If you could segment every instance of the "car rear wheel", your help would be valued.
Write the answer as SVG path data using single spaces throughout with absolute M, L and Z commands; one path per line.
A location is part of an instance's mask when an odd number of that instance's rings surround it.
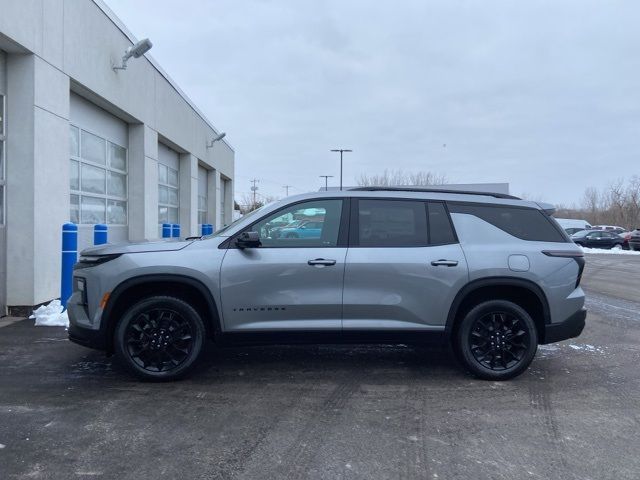
M 180 299 L 167 296 L 153 296 L 142 300 L 131 307 L 124 315 L 118 325 L 115 334 L 115 349 L 117 358 L 131 373 L 145 380 L 164 381 L 174 380 L 188 374 L 202 351 L 205 337 L 205 327 L 197 311 L 187 303 Z
M 517 304 L 503 300 L 491 300 L 477 305 L 466 314 L 458 328 L 455 343 L 458 356 L 466 368 L 477 377 L 489 380 L 505 380 L 515 377 L 526 370 L 535 356 L 538 340 L 535 324 L 530 315 Z

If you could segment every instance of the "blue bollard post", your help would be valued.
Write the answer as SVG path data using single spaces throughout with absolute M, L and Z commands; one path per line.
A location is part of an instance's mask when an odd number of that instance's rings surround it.
M 207 224 L 201 224 L 201 236 L 207 235 Z
M 103 224 L 95 224 L 94 227 L 94 245 L 102 245 L 107 243 L 108 233 L 108 229 L 107 225 Z
M 165 223 L 163 223 L 162 226 L 162 238 L 170 238 L 171 236 L 171 232 L 172 228 L 171 224 Z
M 77 225 L 70 223 L 65 223 L 62 228 L 62 254 L 61 277 L 61 281 L 60 300 L 62 305 L 66 310 L 67 302 L 72 293 L 73 267 L 77 260 L 77 250 L 78 230 Z
M 173 224 L 172 227 L 172 237 L 177 238 L 181 237 L 180 236 L 180 225 L 178 224 Z

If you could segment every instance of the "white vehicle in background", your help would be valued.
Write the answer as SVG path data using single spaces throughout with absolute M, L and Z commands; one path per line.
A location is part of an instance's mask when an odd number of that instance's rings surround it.
M 586 220 L 576 219 L 572 219 L 554 218 L 569 236 L 579 231 L 591 229 L 593 227 Z
M 596 225 L 592 227 L 590 227 L 594 230 L 603 230 L 618 234 L 622 234 L 628 231 L 627 230 L 627 229 L 623 227 L 619 226 L 607 225 Z

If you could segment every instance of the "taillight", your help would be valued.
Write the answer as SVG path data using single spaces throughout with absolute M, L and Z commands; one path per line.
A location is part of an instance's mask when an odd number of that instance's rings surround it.
M 584 254 L 582 251 L 568 250 L 545 250 L 541 252 L 548 256 L 552 257 L 571 258 L 575 260 L 578 265 L 579 269 L 575 285 L 575 289 L 579 286 L 584 269 L 585 263 Z

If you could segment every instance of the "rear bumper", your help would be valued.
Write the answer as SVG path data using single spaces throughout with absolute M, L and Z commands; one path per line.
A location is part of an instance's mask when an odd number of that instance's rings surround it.
M 587 313 L 587 309 L 583 308 L 578 311 L 562 322 L 545 325 L 544 341 L 540 342 L 540 343 L 544 344 L 556 342 L 579 336 L 582 332 L 585 326 L 585 321 Z

